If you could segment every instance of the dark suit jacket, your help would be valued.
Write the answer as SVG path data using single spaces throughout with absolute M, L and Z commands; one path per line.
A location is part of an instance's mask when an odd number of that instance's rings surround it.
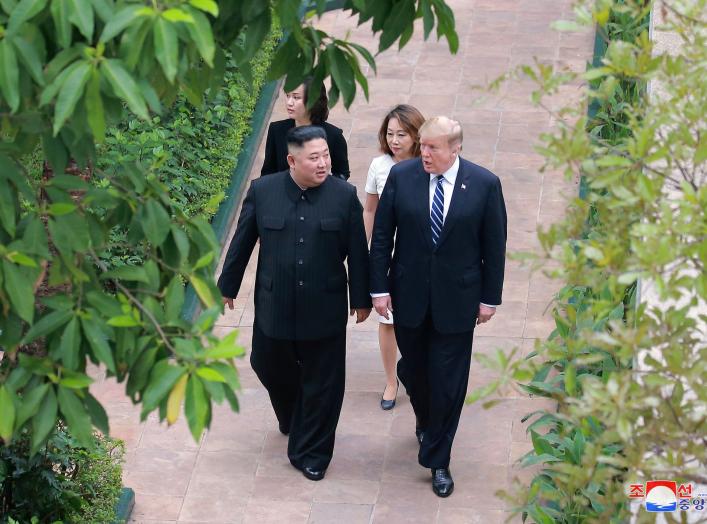
M 500 305 L 504 273 L 507 219 L 500 181 L 493 173 L 461 158 L 449 210 L 436 249 L 432 243 L 429 204 L 429 174 L 423 170 L 421 159 L 417 158 L 398 163 L 392 168 L 377 209 L 371 243 L 371 293 L 391 293 L 395 322 L 404 327 L 415 327 L 421 324 L 427 312 L 431 313 L 435 328 L 442 333 L 457 333 L 474 329 L 479 303 Z
M 246 268 L 257 239 L 260 243 L 255 286 L 255 315 L 259 328 L 270 338 L 293 340 L 314 340 L 336 335 L 346 328 L 348 315 L 347 284 L 352 308 L 371 308 L 371 300 L 368 291 L 369 266 L 366 239 L 362 216 L 362 207 L 356 195 L 355 187 L 337 178 L 329 177 L 320 186 L 303 191 L 295 183 L 287 171 L 253 180 L 244 200 L 235 235 L 229 247 L 218 285 L 224 297 L 237 297 Z
M 289 170 L 289 166 L 287 162 L 287 146 L 286 137 L 287 131 L 296 126 L 293 118 L 274 122 L 269 125 L 266 141 L 264 162 L 261 171 L 261 176 Z M 321 126 L 325 130 L 329 147 L 332 167 L 332 175 L 348 180 L 350 173 L 348 158 L 347 144 L 341 129 L 325 121 Z

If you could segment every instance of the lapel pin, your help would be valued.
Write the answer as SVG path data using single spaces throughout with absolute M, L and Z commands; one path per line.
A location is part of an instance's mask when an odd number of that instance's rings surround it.
M 464 190 L 466 189 L 466 185 L 465 184 L 461 184 L 461 189 Z

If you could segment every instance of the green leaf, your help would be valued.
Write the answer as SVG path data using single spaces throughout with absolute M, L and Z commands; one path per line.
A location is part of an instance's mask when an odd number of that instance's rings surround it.
M 31 454 L 33 455 L 37 452 L 56 425 L 57 411 L 57 400 L 54 388 L 50 386 L 42 402 L 36 415 L 32 417 L 31 446 Z
M 82 318 L 81 323 L 84 334 L 90 345 L 93 353 L 97 360 L 106 365 L 107 369 L 112 373 L 116 373 L 116 368 L 113 354 L 104 333 L 93 319 Z
M 38 14 L 46 7 L 47 0 L 21 0 L 12 11 L 9 18 L 7 26 L 7 31 L 14 34 L 22 24 Z
M 60 385 L 70 389 L 83 389 L 89 387 L 94 381 L 91 377 L 79 372 L 73 372 L 69 370 L 63 370 L 62 375 L 59 381 Z
M 91 65 L 87 62 L 80 62 L 76 68 L 67 77 L 63 83 L 59 92 L 55 108 L 53 131 L 54 136 L 56 136 L 68 118 L 73 114 L 76 104 L 83 94 L 85 85 L 89 78 L 91 71 Z
M 155 51 L 155 56 L 160 64 L 167 80 L 173 84 L 177 72 L 178 50 L 177 34 L 172 24 L 160 16 L 155 23 L 153 31 L 153 40 Z
M 110 84 L 117 95 L 126 102 L 129 108 L 137 115 L 145 120 L 149 120 L 149 116 L 146 105 L 139 88 L 132 77 L 124 68 L 120 60 L 114 59 L 105 59 L 101 65 L 101 71 L 102 75 Z
M 106 272 L 99 277 L 104 280 L 107 279 L 115 279 L 129 281 L 136 281 L 148 284 L 149 282 L 145 269 L 141 266 L 131 266 L 127 265 L 125 266 L 121 266 Z
M 209 285 L 205 281 L 198 277 L 194 275 L 189 277 L 190 282 L 200 299 L 205 304 L 208 309 L 216 305 L 216 302 L 211 291 Z
M 15 422 L 16 411 L 12 396 L 13 396 L 7 388 L 4 385 L 0 387 L 0 436 L 5 442 L 7 445 L 11 441 Z
M 337 47 L 330 45 L 327 48 L 327 55 L 329 66 L 333 80 L 339 90 L 343 96 L 345 106 L 349 107 L 355 96 L 355 84 L 354 75 L 344 53 Z
M 218 382 L 225 383 L 226 381 L 225 377 L 215 370 L 211 368 L 207 367 L 201 367 L 196 369 L 196 374 L 205 380 L 213 382 Z
M 3 260 L 3 269 L 5 277 L 4 282 L 4 286 L 13 307 L 18 316 L 27 322 L 31 324 L 34 316 L 34 294 L 33 283 L 26 273 L 20 270 L 13 264 L 7 260 Z
M 162 244 L 170 230 L 171 221 L 169 215 L 162 205 L 156 199 L 148 199 L 142 208 L 141 219 L 141 225 L 147 239 L 153 246 L 158 246 Z
M 218 17 L 219 11 L 218 4 L 213 0 L 189 0 L 189 4 L 197 9 L 208 13 L 215 17 Z
M 69 321 L 74 315 L 73 311 L 55 311 L 44 316 L 30 328 L 22 340 L 22 344 L 27 344 L 37 339 L 55 331 Z
M 424 38 L 426 41 L 434 26 L 434 16 L 432 10 L 431 4 L 431 0 L 421 0 L 420 5 L 420 9 L 422 13 L 423 21 L 424 34 Z
M 69 428 L 71 428 L 71 433 L 83 446 L 90 446 L 93 435 L 91 420 L 82 401 L 72 389 L 65 388 L 60 386 L 58 389 L 58 403 L 62 414 Z
M 157 362 L 152 369 L 147 387 L 142 398 L 143 413 L 148 413 L 155 409 L 169 393 L 176 382 L 186 372 L 185 368 L 169 364 L 169 360 L 165 359 Z
M 6 255 L 7 259 L 16 264 L 21 265 L 27 267 L 37 268 L 38 266 L 36 262 L 31 258 L 27 256 L 22 253 L 16 252 L 11 252 Z
M 414 2 L 400 1 L 393 5 L 393 8 L 386 18 L 382 29 L 382 33 L 379 42 L 379 52 L 383 51 L 392 45 L 400 36 L 407 27 L 413 24 L 415 16 Z
M 18 205 L 16 196 L 12 187 L 12 186 L 3 183 L 0 189 L 0 223 L 9 234 L 14 237 L 16 229 L 16 214 Z
M 137 358 L 130 368 L 128 379 L 126 386 L 126 393 L 132 398 L 134 402 L 137 402 L 136 394 L 144 389 L 147 382 L 155 360 L 158 349 L 157 345 L 141 350 Z
M 215 45 L 211 25 L 207 17 L 202 13 L 192 9 L 191 13 L 194 23 L 187 26 L 190 35 L 200 54 L 209 67 L 213 68 L 213 63 L 215 52 Z
M 0 39 L 0 91 L 12 112 L 16 112 L 20 104 L 19 81 L 19 72 L 17 58 L 14 48 L 8 39 Z
M 179 378 L 169 395 L 167 405 L 167 413 L 166 418 L 169 425 L 173 424 L 177 421 L 180 409 L 185 395 L 186 387 L 189 376 L 186 373 Z
M 175 276 L 171 281 L 166 290 L 164 302 L 165 304 L 165 315 L 168 321 L 179 320 L 184 302 L 185 296 L 184 284 L 178 276 Z
M 106 126 L 104 109 L 100 91 L 101 78 L 98 69 L 93 69 L 87 87 L 85 101 L 88 122 L 95 140 L 99 143 L 103 142 L 105 138 L 105 132 Z
M 139 13 L 143 6 L 134 4 L 126 6 L 122 9 L 105 25 L 99 41 L 105 43 L 111 40 L 132 24 L 135 19 L 141 16 Z
M 211 264 L 214 259 L 215 253 L 214 251 L 211 251 L 199 258 L 193 267 L 193 271 L 207 266 Z
M 90 0 L 93 6 L 100 19 L 105 23 L 109 23 L 115 15 L 115 0 Z
M 81 33 L 88 41 L 92 41 L 94 26 L 94 13 L 93 6 L 89 0 L 68 0 L 69 20 L 78 28 Z
M 187 384 L 187 388 L 185 404 L 185 413 L 189 427 L 194 438 L 198 442 L 202 434 L 209 416 L 210 405 L 206 397 L 203 384 L 197 376 L 191 375 Z
M 248 23 L 245 33 L 245 57 L 249 59 L 254 56 L 257 51 L 261 48 L 262 44 L 270 29 L 271 23 L 270 9 L 266 9 L 262 14 L 252 21 Z
M 55 172 L 63 172 L 68 162 L 68 153 L 60 137 L 54 137 L 51 133 L 47 132 L 42 134 L 42 149 L 47 160 Z
M 71 45 L 72 33 L 71 23 L 69 19 L 69 0 L 52 0 L 50 8 L 54 24 L 58 42 L 62 48 L 66 49 Z
M 48 86 L 44 88 L 39 98 L 39 107 L 45 106 L 52 101 L 66 81 L 69 76 L 72 73 L 85 62 L 81 61 L 77 61 L 68 66 L 56 76 Z
M 110 434 L 108 415 L 103 407 L 94 396 L 87 392 L 85 393 L 84 402 L 93 425 L 106 435 Z
M 236 341 L 238 332 L 234 330 L 219 341 L 217 345 L 206 350 L 203 355 L 205 359 L 212 359 L 217 360 L 222 359 L 226 359 L 243 356 L 245 351 L 243 347 L 237 345 Z
M 60 216 L 68 214 L 73 212 L 77 209 L 77 205 L 72 203 L 64 202 L 57 202 L 49 205 L 47 209 L 49 213 L 54 216 Z
M 140 320 L 128 315 L 121 316 L 117 316 L 110 318 L 107 322 L 108 325 L 115 327 L 136 327 L 141 325 Z
M 11 40 L 19 56 L 21 64 L 29 73 L 38 85 L 43 86 L 45 85 L 45 81 L 42 69 L 42 62 L 39 54 L 33 45 L 29 44 L 23 37 L 18 37 Z
M 161 13 L 161 17 L 170 22 L 175 23 L 180 22 L 189 23 L 193 23 L 193 18 L 191 14 L 186 12 L 181 9 L 177 8 L 170 8 Z
M 58 353 L 65 367 L 71 370 L 77 370 L 79 365 L 80 335 L 80 328 L 78 319 L 74 316 L 66 326 L 61 337 L 59 346 Z
M 21 398 L 17 413 L 15 425 L 19 429 L 23 426 L 26 421 L 33 417 L 37 413 L 44 398 L 50 386 L 47 382 L 34 387 L 30 388 L 24 392 Z

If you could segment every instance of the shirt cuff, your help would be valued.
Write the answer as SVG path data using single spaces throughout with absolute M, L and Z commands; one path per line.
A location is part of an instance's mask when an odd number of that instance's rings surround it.
M 372 298 L 376 298 L 388 296 L 391 295 L 388 293 L 370 293 L 370 295 Z
M 480 305 L 481 305 L 492 308 L 496 308 L 498 306 L 496 305 L 491 305 L 483 303 L 480 303 Z

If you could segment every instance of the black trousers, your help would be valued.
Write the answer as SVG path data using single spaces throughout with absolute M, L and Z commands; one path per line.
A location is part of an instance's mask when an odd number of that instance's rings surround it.
M 265 335 L 258 327 L 256 321 L 253 328 L 252 350 L 250 360 L 253 369 L 261 382 L 267 390 L 281 429 L 289 430 L 288 455 L 291 463 L 297 468 L 310 467 L 316 469 L 327 469 L 333 454 L 336 430 L 342 406 L 345 386 L 345 356 L 346 334 L 345 330 L 335 336 L 323 339 L 302 341 L 273 339 Z
M 395 323 L 396 338 L 402 357 L 398 364 L 398 374 L 410 398 L 417 420 L 418 425 L 425 433 L 418 455 L 418 461 L 422 466 L 430 468 L 445 468 L 449 467 L 452 446 L 466 395 L 471 359 L 473 331 L 453 334 L 439 333 L 434 326 L 429 312 L 422 324 L 414 328 L 403 327 Z

